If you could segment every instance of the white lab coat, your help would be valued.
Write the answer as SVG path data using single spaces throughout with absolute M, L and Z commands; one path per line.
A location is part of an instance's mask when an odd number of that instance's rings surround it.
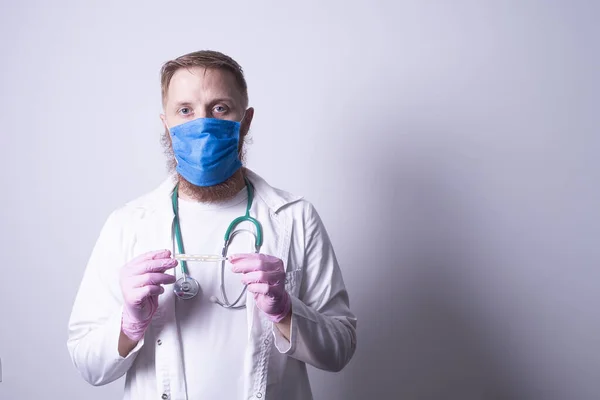
M 286 267 L 286 288 L 292 299 L 291 337 L 289 343 L 256 306 L 251 295 L 247 296 L 248 341 L 244 361 L 244 399 L 269 399 L 304 400 L 312 398 L 305 364 L 329 371 L 339 371 L 350 361 L 356 348 L 356 318 L 350 310 L 348 296 L 332 245 L 318 213 L 308 201 L 272 187 L 256 174 L 246 168 L 246 175 L 255 188 L 255 197 L 250 214 L 261 222 L 265 237 L 261 252 L 279 257 Z M 181 349 L 175 311 L 176 298 L 170 289 L 159 297 L 159 307 L 144 337 L 127 357 L 121 357 L 117 351 L 123 301 L 119 284 L 119 269 L 136 255 L 149 251 L 171 247 L 171 227 L 173 212 L 170 197 L 175 181 L 173 175 L 155 190 L 115 210 L 106 221 L 88 262 L 72 311 L 69 323 L 68 349 L 74 364 L 85 380 L 94 385 L 108 384 L 126 374 L 124 399 L 162 399 L 187 400 Z M 219 354 L 206 354 L 206 363 L 218 362 Z M 237 377 L 224 377 L 224 385 Z

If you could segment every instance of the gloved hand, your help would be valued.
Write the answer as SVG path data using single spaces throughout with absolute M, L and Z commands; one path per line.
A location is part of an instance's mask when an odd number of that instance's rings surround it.
M 233 265 L 232 271 L 236 273 L 243 273 L 242 282 L 247 285 L 247 290 L 253 294 L 258 308 L 262 310 L 272 322 L 277 323 L 284 319 L 290 313 L 291 307 L 291 301 L 289 296 L 285 289 L 285 280 L 286 276 L 282 260 L 273 256 L 262 254 L 251 253 L 249 254 L 240 254 L 229 256 L 229 262 Z
M 175 282 L 176 277 L 163 273 L 177 265 L 177 260 L 170 258 L 171 254 L 170 250 L 162 250 L 145 253 L 130 261 L 121 269 L 120 284 L 124 302 L 121 329 L 123 333 L 133 341 L 141 340 L 154 315 L 158 308 L 158 296 L 164 292 L 163 284 L 171 284 Z

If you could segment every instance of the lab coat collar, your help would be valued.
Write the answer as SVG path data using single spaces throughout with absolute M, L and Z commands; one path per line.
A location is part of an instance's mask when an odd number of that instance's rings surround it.
M 255 188 L 255 197 L 260 197 L 273 213 L 277 213 L 286 206 L 302 199 L 303 197 L 275 188 L 270 185 L 259 175 L 248 168 L 244 168 L 245 175 Z M 171 195 L 177 182 L 177 174 L 171 174 L 154 190 L 128 203 L 132 206 L 154 212 L 168 210 L 172 212 Z
M 244 171 L 245 175 L 255 188 L 256 195 L 262 198 L 262 199 L 273 212 L 276 213 L 286 206 L 302 199 L 302 196 L 292 194 L 288 192 L 275 188 L 270 185 L 261 177 L 250 169 L 246 168 Z

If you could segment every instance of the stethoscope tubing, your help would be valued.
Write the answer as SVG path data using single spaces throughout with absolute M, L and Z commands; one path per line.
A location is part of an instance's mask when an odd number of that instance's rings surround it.
M 248 200 L 245 215 L 237 218 L 231 222 L 225 234 L 225 240 L 222 252 L 222 257 L 226 259 L 228 248 L 234 236 L 242 232 L 248 232 L 254 236 L 255 240 L 255 252 L 258 253 L 262 244 L 263 236 L 262 227 L 258 221 L 250 216 L 250 211 L 253 201 L 254 190 L 249 181 L 245 179 L 248 192 Z M 200 290 L 200 286 L 197 280 L 190 276 L 186 261 L 180 259 L 180 264 L 182 275 L 175 283 L 174 290 L 177 297 L 181 299 L 189 299 L 196 296 Z M 184 254 L 184 251 L 178 213 L 178 185 L 176 185 L 172 194 L 172 202 L 174 215 L 171 228 L 172 255 L 179 254 Z M 245 308 L 245 304 L 237 304 L 244 299 L 247 289 L 246 285 L 236 300 L 232 304 L 228 299 L 225 288 L 225 259 L 221 260 L 220 289 L 221 295 L 223 300 L 219 300 L 216 296 L 211 296 L 210 301 L 223 307 L 229 309 L 240 309 Z M 244 229 L 234 230 L 238 225 L 245 221 L 251 222 L 256 227 L 256 234 L 248 229 Z

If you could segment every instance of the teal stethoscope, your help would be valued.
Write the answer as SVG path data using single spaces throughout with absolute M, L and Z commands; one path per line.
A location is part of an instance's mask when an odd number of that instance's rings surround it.
M 237 218 L 231 222 L 225 234 L 223 247 L 221 256 L 207 255 L 201 255 L 197 256 L 185 254 L 184 250 L 178 211 L 178 185 L 176 185 L 172 195 L 172 201 L 174 216 L 172 224 L 172 235 L 173 256 L 180 261 L 181 271 L 183 276 L 176 281 L 173 289 L 176 296 L 181 299 L 190 299 L 197 295 L 200 290 L 200 286 L 197 280 L 190 276 L 187 266 L 187 261 L 195 261 L 221 262 L 220 285 L 222 300 L 220 300 L 215 296 L 211 296 L 210 301 L 228 309 L 241 309 L 245 307 L 245 303 L 240 303 L 244 298 L 247 289 L 246 285 L 238 297 L 232 304 L 229 300 L 226 294 L 224 282 L 225 276 L 225 263 L 227 259 L 227 252 L 232 239 L 238 234 L 242 232 L 247 232 L 253 235 L 255 239 L 255 252 L 259 253 L 263 240 L 263 235 L 262 228 L 258 220 L 250 216 L 250 210 L 252 205 L 254 194 L 254 189 L 251 183 L 245 178 L 248 195 L 246 211 L 245 215 Z M 246 229 L 242 229 L 234 230 L 238 225 L 245 221 L 251 222 L 256 227 L 256 233 Z M 175 243 L 177 243 L 178 254 L 175 251 Z

